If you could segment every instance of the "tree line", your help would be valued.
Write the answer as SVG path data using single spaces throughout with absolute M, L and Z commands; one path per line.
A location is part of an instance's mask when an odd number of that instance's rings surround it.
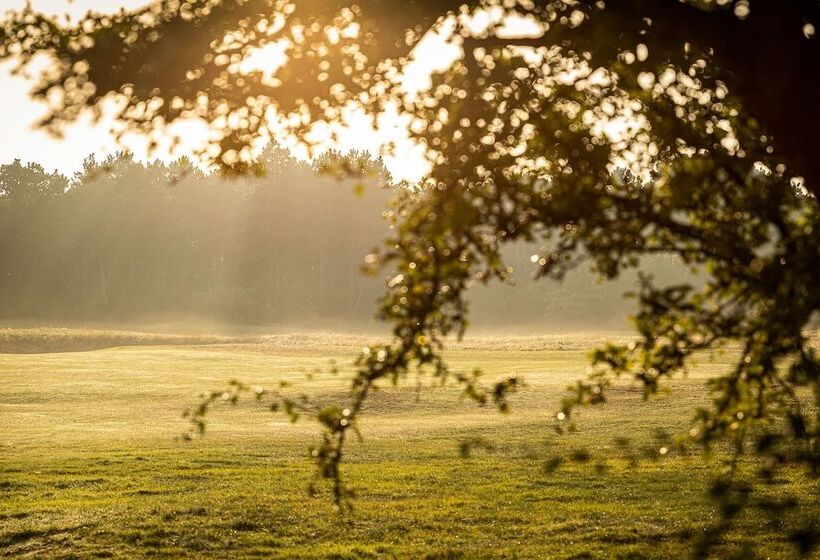
M 209 317 L 243 323 L 308 321 L 320 317 L 364 317 L 381 286 L 357 272 L 362 258 L 385 233 L 387 226 L 379 217 L 388 195 L 375 189 L 359 200 L 331 179 L 318 179 L 310 166 L 273 149 L 264 156 L 265 177 L 226 181 L 197 172 L 187 161 L 140 163 L 125 153 L 102 160 L 86 159 L 82 170 L 69 179 L 34 164 L 15 162 L 0 167 L 0 313 L 3 317 L 84 320 L 119 320 L 168 316 Z
M 188 161 L 142 163 L 123 153 L 99 160 L 90 157 L 72 178 L 45 170 L 41 165 L 16 161 L 0 166 L 0 317 L 7 320 L 48 321 L 150 321 L 170 319 L 203 319 L 239 324 L 269 324 L 360 328 L 374 318 L 376 300 L 382 292 L 385 280 L 360 273 L 365 256 L 382 244 L 390 226 L 382 215 L 392 194 L 390 188 L 358 187 L 316 172 L 339 158 L 335 153 L 309 165 L 273 147 L 262 155 L 263 175 L 229 180 L 197 171 Z M 508 249 L 507 260 L 516 271 L 517 287 L 498 284 L 476 288 L 472 314 L 478 327 L 494 328 L 520 325 L 553 329 L 624 327 L 623 316 L 631 304 L 619 296 L 630 287 L 632 279 L 600 286 L 593 275 L 583 271 L 564 284 L 531 281 L 531 257 L 538 248 L 521 244 Z M 380 163 L 355 154 L 373 179 L 386 173 Z M 678 270 L 674 264 L 658 260 L 653 267 L 658 274 L 671 276 Z

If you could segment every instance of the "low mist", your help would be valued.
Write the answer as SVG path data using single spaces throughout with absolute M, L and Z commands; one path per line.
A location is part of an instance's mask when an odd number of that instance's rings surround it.
M 391 230 L 382 215 L 393 193 L 376 185 L 376 178 L 387 176 L 378 162 L 367 162 L 372 184 L 359 185 L 319 175 L 311 165 L 294 160 L 283 151 L 269 150 L 262 158 L 267 171 L 263 177 L 228 180 L 196 172 L 187 162 L 142 164 L 123 154 L 101 162 L 88 159 L 82 172 L 71 178 L 47 172 L 39 165 L 16 162 L 0 167 L 0 317 L 6 324 L 113 325 L 185 331 L 234 331 L 298 329 L 328 329 L 348 331 L 379 331 L 375 303 L 384 288 L 384 277 L 368 277 L 359 271 L 365 255 L 382 246 Z M 516 286 L 495 283 L 475 287 L 469 294 L 473 331 L 527 332 L 624 329 L 634 304 L 622 294 L 636 287 L 633 275 L 602 284 L 584 263 L 562 282 L 532 279 L 534 268 L 529 259 L 538 247 L 517 245 L 505 251 L 507 263 L 515 269 Z M 669 259 L 657 258 L 643 266 L 663 282 L 680 276 L 682 268 Z

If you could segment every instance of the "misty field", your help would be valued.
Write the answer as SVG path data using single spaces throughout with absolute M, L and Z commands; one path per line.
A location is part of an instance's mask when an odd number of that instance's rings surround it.
M 179 437 L 187 427 L 181 413 L 201 391 L 223 388 L 231 378 L 269 387 L 285 379 L 314 397 L 343 397 L 348 364 L 369 337 L 328 335 L 273 336 L 242 340 L 212 337 L 182 339 L 75 333 L 78 352 L 67 352 L 66 333 L 9 330 L 2 339 L 4 353 L 37 351 L 37 337 L 57 339 L 38 349 L 62 352 L 0 354 L 0 555 L 23 558 L 599 558 L 678 558 L 682 549 L 718 517 L 704 490 L 720 466 L 719 455 L 707 464 L 698 455 L 660 454 L 656 433 L 686 430 L 708 375 L 730 366 L 730 356 L 705 356 L 668 396 L 643 403 L 639 389 L 624 385 L 607 406 L 581 414 L 578 433 L 556 434 L 554 414 L 565 387 L 585 373 L 587 350 L 604 335 L 472 339 L 448 352 L 454 370 L 482 367 L 489 378 L 515 372 L 527 383 L 513 398 L 511 414 L 505 416 L 460 398 L 458 388 L 417 388 L 415 381 L 376 393 L 361 426 L 364 439 L 351 445 L 345 466 L 347 478 L 358 488 L 352 516 L 339 517 L 326 487 L 314 498 L 306 490 L 314 470 L 306 451 L 319 435 L 319 426 L 308 420 L 293 423 L 248 401 L 214 408 L 206 436 L 185 444 Z M 791 550 L 776 518 L 747 519 L 729 538 L 739 546 L 748 538 L 764 544 L 770 557 L 789 557 Z M 817 493 L 817 486 L 783 480 L 765 490 L 773 495 Z M 585 460 L 548 468 L 557 454 L 569 449 Z M 482 442 L 464 457 L 459 448 L 464 441 Z M 327 373 L 333 360 L 341 367 L 338 376 Z M 110 343 L 124 346 L 85 350 Z M 620 449 L 627 437 L 630 451 Z

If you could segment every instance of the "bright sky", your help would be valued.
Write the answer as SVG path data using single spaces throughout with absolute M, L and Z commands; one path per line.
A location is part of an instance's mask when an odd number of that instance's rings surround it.
M 63 139 L 56 139 L 32 126 L 44 112 L 44 108 L 30 99 L 27 94 L 33 86 L 24 77 L 10 75 L 13 63 L 7 62 L 0 65 L 0 115 L 5 139 L 0 145 L 0 163 L 8 162 L 18 158 L 24 161 L 35 161 L 50 169 L 55 169 L 69 176 L 80 169 L 84 158 L 91 154 L 102 156 L 118 149 L 106 125 L 92 126 L 89 120 L 81 121 L 69 128 Z M 385 139 L 396 143 L 396 154 L 386 159 L 385 163 L 396 178 L 414 181 L 420 179 L 425 167 L 421 148 L 406 141 L 406 125 L 391 118 L 381 119 L 380 133 L 375 133 L 368 122 L 354 114 L 349 129 L 341 137 L 341 145 L 333 146 L 343 151 L 355 149 L 376 152 Z M 134 8 L 147 4 L 151 0 L 32 0 L 33 8 L 55 14 L 67 14 L 74 18 L 81 16 L 91 9 L 99 11 L 116 11 L 121 7 Z M 26 0 L 0 0 L 0 14 L 23 7 Z M 442 58 L 441 44 L 425 48 L 430 56 L 425 57 L 423 51 L 418 58 L 441 62 Z M 139 157 L 143 156 L 141 145 L 145 140 L 137 140 L 127 145 Z M 193 126 L 187 135 L 189 139 L 201 139 L 203 131 Z M 186 152 L 184 146 L 176 155 Z
M 25 78 L 11 75 L 12 63 L 0 64 L 0 114 L 5 140 L 0 146 L 0 162 L 8 162 L 18 158 L 24 161 L 35 161 L 50 169 L 55 169 L 69 176 L 81 168 L 83 160 L 89 155 L 103 156 L 124 147 L 115 143 L 106 123 L 94 127 L 87 118 L 68 128 L 63 139 L 56 139 L 33 126 L 45 109 L 27 97 L 32 85 Z M 326 143 L 325 148 L 331 147 L 340 151 L 361 150 L 378 153 L 381 146 L 390 143 L 395 151 L 384 159 L 387 167 L 396 179 L 414 182 L 421 179 L 429 168 L 422 147 L 408 140 L 408 122 L 388 113 L 379 118 L 376 131 L 360 111 L 346 113 L 347 127 L 338 130 L 339 144 Z M 454 29 L 455 21 L 451 20 L 444 25 L 438 34 L 430 33 L 415 47 L 415 60 L 405 71 L 402 82 L 408 91 L 424 89 L 433 70 L 446 68 L 462 53 L 458 46 L 448 42 L 446 38 Z M 57 15 L 68 15 L 76 20 L 90 10 L 115 12 L 122 7 L 132 9 L 148 4 L 151 0 L 30 0 L 34 8 Z M 500 24 L 499 36 L 538 36 L 542 31 L 538 23 L 523 17 L 504 17 L 502 9 L 481 10 L 463 22 L 476 34 L 495 24 Z M 174 130 L 182 139 L 181 146 L 172 153 L 166 150 L 165 159 L 178 157 L 201 146 L 208 133 L 205 123 L 189 123 Z M 145 159 L 147 139 L 130 137 L 125 146 L 139 158 Z M 0 14 L 23 7 L 26 0 L 0 0 Z M 274 67 L 281 63 L 281 53 L 264 53 L 258 58 Z M 297 149 L 294 153 L 298 156 L 306 156 Z M 286 143 L 286 139 L 279 138 L 280 143 Z M 164 157 L 161 149 L 157 155 Z
M 43 108 L 29 99 L 27 95 L 32 85 L 24 78 L 11 76 L 12 63 L 6 62 L 0 65 L 0 120 L 3 130 L 3 140 L 0 144 L 0 162 L 4 163 L 18 158 L 24 161 L 35 161 L 47 167 L 69 174 L 81 167 L 82 160 L 91 153 L 103 154 L 113 149 L 113 142 L 105 127 L 92 128 L 88 123 L 79 123 L 68 132 L 64 140 L 54 139 L 44 132 L 34 129 L 33 125 L 44 112 Z M 135 7 L 145 4 L 147 0 L 77 0 L 70 2 L 63 0 L 32 0 L 32 5 L 37 9 L 58 14 L 70 13 L 75 16 L 83 14 L 90 8 L 104 6 L 109 10 L 120 6 Z M 4 14 L 9 10 L 23 7 L 26 0 L 0 0 L 0 13 Z

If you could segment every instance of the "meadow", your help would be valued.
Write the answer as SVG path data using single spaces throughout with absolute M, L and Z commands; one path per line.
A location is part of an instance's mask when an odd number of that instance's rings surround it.
M 454 370 L 484 369 L 487 379 L 516 372 L 527 384 L 511 400 L 512 410 L 506 416 L 461 398 L 459 388 L 409 383 L 376 392 L 361 426 L 363 438 L 349 447 L 344 473 L 357 489 L 353 513 L 344 517 L 335 511 L 327 487 L 311 497 L 306 490 L 314 471 L 306 449 L 318 438 L 319 426 L 308 419 L 292 423 L 249 400 L 213 409 L 205 436 L 186 443 L 179 436 L 188 428 L 181 412 L 196 401 L 198 392 L 223 388 L 231 378 L 270 388 L 283 380 L 316 398 L 343 397 L 352 358 L 372 337 L 322 334 L 263 336 L 249 338 L 146 336 L 136 334 L 31 329 L 1 333 L 0 358 L 0 556 L 20 558 L 467 558 L 671 558 L 684 556 L 695 538 L 718 518 L 705 490 L 721 465 L 719 454 L 708 461 L 697 454 L 659 453 L 657 434 L 687 431 L 694 406 L 704 400 L 704 381 L 729 366 L 731 355 L 707 355 L 663 397 L 644 402 L 639 389 L 628 384 L 615 389 L 607 406 L 582 412 L 576 433 L 557 434 L 555 413 L 566 386 L 586 373 L 588 349 L 601 340 L 624 335 L 595 333 L 533 337 L 487 337 L 470 339 L 447 352 Z M 762 545 L 768 558 L 789 558 L 792 554 L 779 519 L 746 517 L 717 552 L 721 556 L 749 541 Z M 817 495 L 818 488 L 794 476 L 765 490 L 773 495 Z M 554 457 L 569 450 L 585 460 L 555 466 Z M 482 442 L 468 453 L 461 453 L 464 441 Z M 331 361 L 340 365 L 340 374 L 329 374 Z

